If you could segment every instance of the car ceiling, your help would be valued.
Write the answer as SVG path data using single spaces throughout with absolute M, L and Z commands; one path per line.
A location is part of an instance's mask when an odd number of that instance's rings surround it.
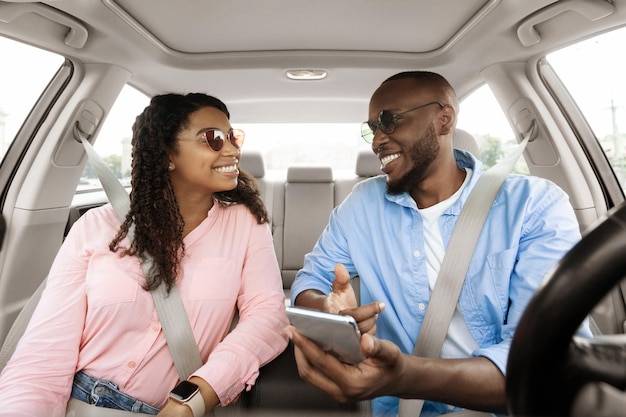
M 425 69 L 440 72 L 449 79 L 462 96 L 482 82 L 480 72 L 494 62 L 523 60 L 567 42 L 570 33 L 579 35 L 581 26 L 593 30 L 593 15 L 609 9 L 609 20 L 624 21 L 608 2 L 601 0 L 563 0 L 559 3 L 576 3 L 582 11 L 594 2 L 590 17 L 573 11 L 553 12 L 549 24 L 533 18 L 534 14 L 557 2 L 546 0 L 441 0 L 433 1 L 327 0 L 181 0 L 52 0 L 28 5 L 32 13 L 18 12 L 29 0 L 0 1 L 0 14 L 9 25 L 28 29 L 23 36 L 30 37 L 36 26 L 43 36 L 33 41 L 85 62 L 102 62 L 120 65 L 132 73 L 131 84 L 149 95 L 165 92 L 203 91 L 224 99 L 238 123 L 285 122 L 354 122 L 364 119 L 370 94 L 387 77 L 402 70 Z M 329 74 L 323 81 L 293 81 L 284 74 L 289 69 L 325 69 Z M 539 35 L 540 42 L 527 46 L 523 36 Z M 41 16 L 52 16 L 58 23 L 41 24 Z M 49 33 L 55 29 L 63 43 L 50 39 Z

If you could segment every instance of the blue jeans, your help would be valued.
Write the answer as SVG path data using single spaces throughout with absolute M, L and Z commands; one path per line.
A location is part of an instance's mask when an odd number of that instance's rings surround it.
M 161 410 L 119 391 L 117 385 L 112 382 L 95 378 L 81 371 L 75 375 L 73 382 L 71 396 L 83 402 L 101 407 L 147 414 L 156 415 Z

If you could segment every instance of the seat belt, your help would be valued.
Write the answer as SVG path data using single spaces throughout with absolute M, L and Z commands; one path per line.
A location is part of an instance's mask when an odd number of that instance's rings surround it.
M 529 132 L 517 147 L 513 153 L 485 171 L 470 194 L 460 214 L 452 233 L 449 244 L 446 250 L 415 347 L 413 355 L 423 357 L 436 358 L 440 355 L 459 296 L 481 230 L 497 194 L 506 176 L 510 172 L 532 136 L 535 129 L 531 128 Z M 398 417 L 419 416 L 424 403 L 423 399 L 400 399 L 399 412 Z M 455 415 L 474 416 L 489 416 L 492 414 L 469 410 L 464 410 Z
M 172 285 L 169 295 L 166 290 L 166 285 L 162 283 L 159 287 L 151 291 L 157 312 L 168 346 L 181 381 L 185 380 L 203 364 L 190 324 L 176 285 Z M 82 143 L 92 165 L 98 176 L 107 196 L 115 211 L 118 218 L 123 223 L 130 208 L 130 200 L 128 194 L 112 171 L 93 148 L 89 141 L 81 133 L 77 125 L 75 125 L 74 138 Z M 141 261 L 141 266 L 145 276 L 148 276 L 153 263 L 152 258 L 149 256 Z M 127 234 L 128 239 L 132 242 L 134 235 L 134 225 L 132 225 Z

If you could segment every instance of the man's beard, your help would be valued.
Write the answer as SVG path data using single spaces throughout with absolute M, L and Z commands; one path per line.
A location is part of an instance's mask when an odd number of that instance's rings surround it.
M 413 161 L 413 168 L 401 178 L 394 182 L 390 182 L 388 176 L 387 185 L 387 193 L 390 195 L 398 195 L 410 191 L 424 178 L 425 174 L 432 163 L 437 157 L 439 153 L 440 147 L 439 139 L 435 131 L 433 123 L 431 123 L 424 134 L 411 148 L 407 156 Z

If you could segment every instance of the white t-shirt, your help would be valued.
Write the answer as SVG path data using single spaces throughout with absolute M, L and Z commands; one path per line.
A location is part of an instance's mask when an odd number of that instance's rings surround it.
M 436 282 L 437 278 L 445 252 L 439 221 L 441 214 L 456 202 L 472 175 L 472 170 L 466 167 L 466 176 L 464 181 L 460 188 L 449 198 L 433 206 L 423 209 L 417 209 L 423 219 L 424 225 L 425 251 L 427 266 L 427 270 L 431 292 Z M 478 348 L 477 344 L 470 333 L 463 317 L 457 307 L 454 312 L 448 332 L 442 348 L 441 355 L 442 358 L 460 358 L 469 357 L 472 352 Z

